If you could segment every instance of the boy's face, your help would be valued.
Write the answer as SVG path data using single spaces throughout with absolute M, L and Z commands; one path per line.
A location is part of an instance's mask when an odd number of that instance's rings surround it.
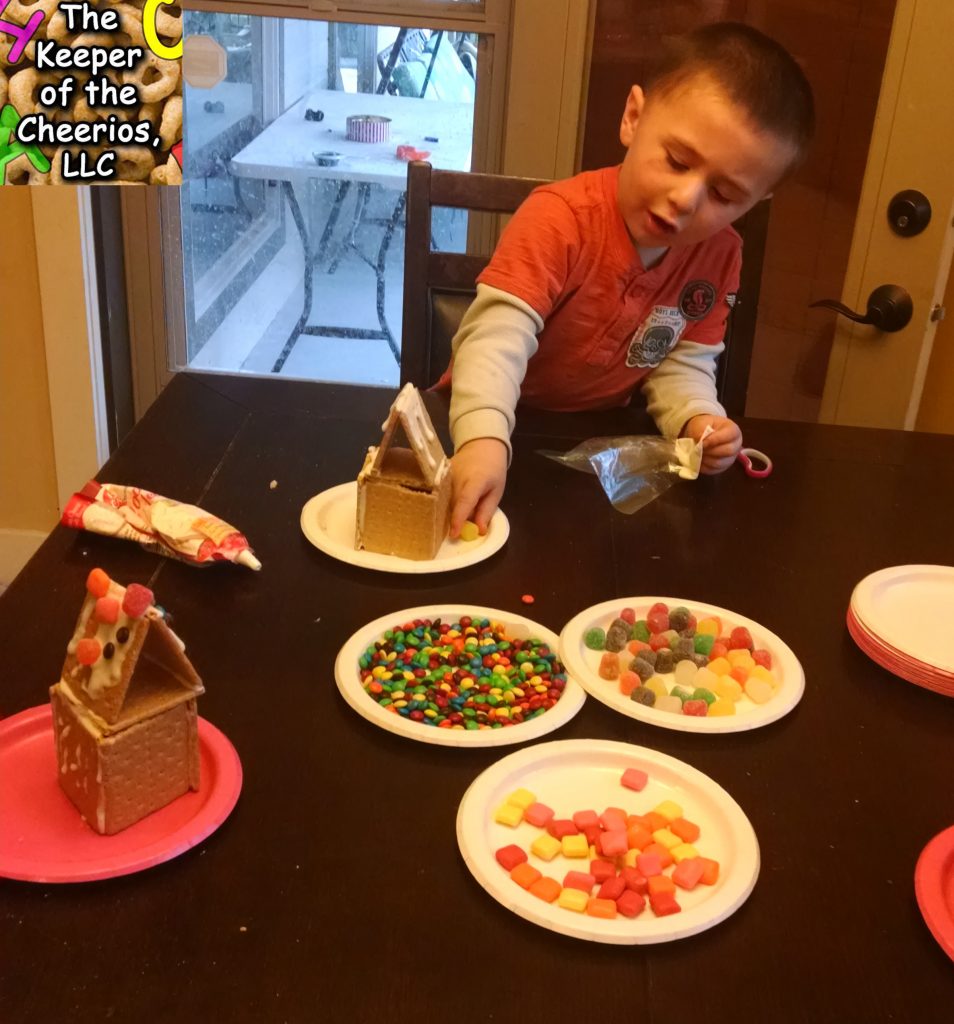
M 766 195 L 787 170 L 796 155 L 793 145 L 773 134 L 758 130 L 719 86 L 704 77 L 696 77 L 670 93 L 646 98 L 641 88 L 634 85 L 626 103 L 619 138 L 627 148 L 620 175 L 618 201 L 621 213 L 636 246 L 648 249 L 685 246 L 705 240 L 741 216 Z

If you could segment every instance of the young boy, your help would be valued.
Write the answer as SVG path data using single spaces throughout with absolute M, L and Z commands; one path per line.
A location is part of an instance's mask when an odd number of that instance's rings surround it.
M 626 153 L 621 166 L 590 172 L 536 190 L 513 216 L 478 284 L 477 295 L 453 341 L 453 364 L 440 383 L 452 382 L 450 429 L 454 444 L 451 537 L 471 518 L 483 534 L 504 490 L 517 402 L 542 409 L 573 411 L 626 405 L 638 385 L 662 434 L 700 438 L 707 426 L 714 428 L 704 445 L 703 472 L 718 473 L 732 465 L 741 445 L 741 433 L 715 398 L 715 368 L 739 280 L 742 241 L 730 225 L 770 192 L 801 161 L 814 129 L 812 89 L 794 60 L 779 44 L 746 25 L 723 23 L 703 27 L 676 41 L 645 88 L 631 87 L 619 131 Z

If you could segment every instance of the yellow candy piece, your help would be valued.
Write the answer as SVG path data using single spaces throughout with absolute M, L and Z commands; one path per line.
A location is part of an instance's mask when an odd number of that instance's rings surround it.
M 652 834 L 654 842 L 661 844 L 670 850 L 684 843 L 683 839 L 675 834 L 667 828 L 655 830 Z
M 623 862 L 624 866 L 636 867 L 636 859 L 640 852 L 642 852 L 634 848 L 627 851 L 623 858 Z
M 709 705 L 708 712 L 708 717 L 719 716 L 728 716 L 736 714 L 736 707 L 733 698 L 720 695 L 714 702 Z
M 643 685 L 654 693 L 658 697 L 668 696 L 668 690 L 664 682 L 660 676 L 654 675 L 647 680 Z
M 750 675 L 754 676 L 772 684 L 774 686 L 780 685 L 769 669 L 761 665 L 755 665 L 751 670 Z
M 588 858 L 590 851 L 589 844 L 585 835 L 581 834 L 567 835 L 562 838 L 562 851 L 564 856 L 570 858 Z
M 479 530 L 476 524 L 470 521 L 465 521 L 460 530 L 460 539 L 466 542 L 474 541 L 479 535 Z
M 558 906 L 581 913 L 585 912 L 589 898 L 588 894 L 579 889 L 569 888 L 563 888 L 557 900 Z
M 717 675 L 726 675 L 731 671 L 732 665 L 725 657 L 720 657 L 709 662 L 708 667 L 709 671 Z
M 494 821 L 512 828 L 516 828 L 523 819 L 523 809 L 517 805 L 510 803 L 504 803 L 494 812 Z
M 670 822 L 683 816 L 683 808 L 673 801 L 669 800 L 662 802 L 653 809 L 654 812 L 659 814 Z
M 699 855 L 697 849 L 692 845 L 687 843 L 683 843 L 678 846 L 671 848 L 670 853 L 677 864 L 685 859 L 693 858 Z
M 536 801 L 536 796 L 532 793 L 524 788 L 520 788 L 512 792 L 506 799 L 506 803 L 515 805 L 523 810 Z
M 746 680 L 745 687 L 745 692 L 749 699 L 758 704 L 764 703 L 770 699 L 774 692 L 771 683 L 753 674 Z
M 740 666 L 746 667 L 751 670 L 756 664 L 750 653 L 744 649 L 735 649 L 727 652 L 726 658 L 733 667 Z
M 717 696 L 729 701 L 736 701 L 741 698 L 743 691 L 742 685 L 735 679 L 728 675 L 716 677 L 716 681 L 711 688 L 711 689 Z M 710 705 L 710 714 L 712 713 Z
M 714 636 L 718 636 L 720 631 L 719 623 L 709 617 L 698 622 L 696 629 L 697 634 L 705 634 Z
M 536 838 L 531 845 L 531 852 L 537 856 L 547 861 L 551 861 L 557 854 L 561 852 L 562 846 L 561 841 L 546 833 L 544 833 Z

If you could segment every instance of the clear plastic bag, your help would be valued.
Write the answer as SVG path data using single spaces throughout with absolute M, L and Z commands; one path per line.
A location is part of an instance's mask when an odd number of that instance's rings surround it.
M 596 475 L 614 507 L 621 512 L 632 514 L 662 494 L 679 479 L 695 479 L 699 474 L 702 458 L 704 437 L 697 442 L 688 437 L 672 440 L 658 436 L 623 436 L 617 437 L 591 438 L 564 454 L 541 450 L 542 455 L 575 469 Z

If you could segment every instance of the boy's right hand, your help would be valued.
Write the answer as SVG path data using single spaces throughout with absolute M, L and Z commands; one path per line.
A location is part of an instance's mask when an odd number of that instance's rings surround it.
M 469 519 L 476 524 L 481 535 L 485 534 L 490 521 L 497 508 L 505 487 L 508 461 L 508 449 L 504 442 L 495 438 L 478 438 L 465 443 L 451 459 L 452 485 L 452 507 L 449 535 L 453 540 L 459 536 L 462 525 Z

